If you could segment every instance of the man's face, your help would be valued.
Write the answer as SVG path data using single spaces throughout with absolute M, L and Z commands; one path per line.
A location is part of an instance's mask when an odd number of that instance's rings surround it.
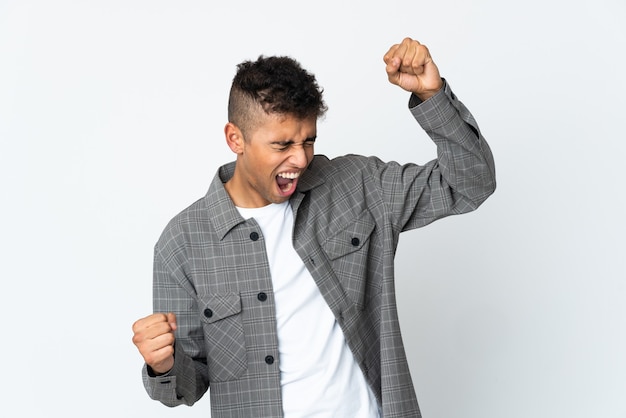
M 290 116 L 262 113 L 256 127 L 240 141 L 237 150 L 230 148 L 238 154 L 234 178 L 226 185 L 228 191 L 236 205 L 242 207 L 262 207 L 272 203 L 281 203 L 287 201 L 295 191 L 298 180 L 314 157 L 314 144 L 316 137 L 316 118 L 300 119 Z

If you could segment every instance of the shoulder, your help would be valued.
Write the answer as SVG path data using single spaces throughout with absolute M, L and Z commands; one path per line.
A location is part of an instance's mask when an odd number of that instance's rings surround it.
M 344 173 L 353 175 L 364 172 L 369 172 L 372 167 L 376 167 L 385 164 L 378 157 L 372 156 L 367 157 L 362 155 L 352 154 L 345 155 L 332 158 L 320 154 L 315 156 L 309 168 L 317 175 L 328 178 L 332 178 L 338 174 Z
M 231 176 L 234 169 L 234 163 L 230 163 L 219 168 L 212 181 L 206 194 L 182 210 L 169 221 L 161 234 L 157 244 L 162 247 L 167 244 L 180 245 L 190 242 L 209 239 L 219 222 L 212 222 L 211 218 L 221 219 L 222 224 L 234 216 L 231 212 L 235 209 L 222 184 Z
M 315 197 L 319 199 L 336 200 L 363 200 L 366 195 L 372 198 L 380 192 L 381 175 L 385 170 L 386 164 L 376 157 L 350 154 L 330 159 L 322 155 L 316 156 L 309 169 L 310 171 L 302 188 L 303 191 L 310 190 L 315 192 Z
M 189 241 L 189 237 L 193 234 L 193 231 L 198 231 L 198 226 L 203 225 L 204 229 L 208 225 L 204 198 L 200 198 L 177 214 L 167 223 L 160 236 L 155 247 L 162 250 L 168 248 L 172 249 L 183 246 Z

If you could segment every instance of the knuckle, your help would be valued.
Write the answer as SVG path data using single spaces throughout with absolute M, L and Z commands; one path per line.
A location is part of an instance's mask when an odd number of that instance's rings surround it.
M 175 339 L 175 338 L 172 332 L 169 332 L 169 333 L 165 335 L 165 343 L 170 346 L 174 343 Z
M 151 353 L 145 353 L 143 356 L 144 359 L 147 364 L 154 364 L 158 362 L 160 360 L 155 356 L 154 352 L 149 352 Z
M 132 331 L 136 333 L 141 327 L 141 325 L 143 321 L 142 319 L 135 321 L 132 326 Z

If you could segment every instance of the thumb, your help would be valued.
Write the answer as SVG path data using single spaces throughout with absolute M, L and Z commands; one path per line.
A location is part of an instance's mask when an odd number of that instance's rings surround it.
M 171 312 L 167 314 L 167 319 L 173 331 L 177 329 L 176 316 L 174 313 Z
M 387 60 L 386 61 L 386 71 L 389 79 L 391 82 L 392 78 L 397 78 L 399 75 L 399 73 L 401 62 L 400 58 L 396 57 L 393 57 Z
M 389 82 L 392 84 L 397 85 L 403 88 L 402 84 L 402 80 L 403 74 L 401 71 L 401 66 L 402 60 L 398 57 L 393 57 L 387 61 L 386 70 Z

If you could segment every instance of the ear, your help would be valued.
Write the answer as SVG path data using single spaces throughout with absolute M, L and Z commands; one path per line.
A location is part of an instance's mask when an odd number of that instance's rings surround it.
M 240 155 L 243 151 L 244 147 L 244 140 L 243 135 L 240 129 L 234 124 L 229 122 L 225 126 L 224 131 L 227 144 L 233 153 Z

